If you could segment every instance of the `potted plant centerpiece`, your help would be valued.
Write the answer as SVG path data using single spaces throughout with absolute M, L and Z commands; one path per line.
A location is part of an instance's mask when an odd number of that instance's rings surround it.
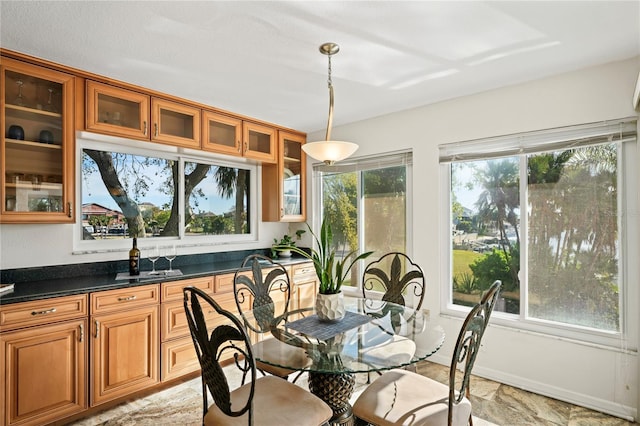
M 354 264 L 359 260 L 364 259 L 371 255 L 372 251 L 366 252 L 356 256 L 357 250 L 353 250 L 341 259 L 336 259 L 336 251 L 332 246 L 333 236 L 330 223 L 323 219 L 319 237 L 315 235 L 307 223 L 307 226 L 314 239 L 316 248 L 312 247 L 307 251 L 295 246 L 288 246 L 291 251 L 312 261 L 319 281 L 319 292 L 316 298 L 316 313 L 321 320 L 328 321 L 336 321 L 342 319 L 345 314 L 344 302 L 341 287 Z

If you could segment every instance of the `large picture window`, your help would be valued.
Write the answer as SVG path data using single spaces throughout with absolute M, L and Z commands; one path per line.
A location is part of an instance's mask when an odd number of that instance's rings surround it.
M 251 201 L 250 189 L 255 167 L 246 165 L 238 166 L 206 158 L 195 159 L 170 153 L 134 149 L 113 145 L 95 147 L 84 143 L 81 149 L 81 199 L 82 203 L 81 240 L 92 241 L 96 244 L 136 236 L 140 239 L 167 237 L 192 240 L 196 238 L 213 240 L 223 238 L 228 241 L 230 236 L 248 236 L 252 234 Z
M 330 166 L 316 165 L 314 169 L 319 187 L 316 192 L 319 196 L 318 203 L 321 207 L 322 216 L 318 219 L 327 219 L 332 227 L 334 244 L 338 253 L 347 253 L 356 248 L 359 252 L 374 251 L 373 255 L 365 260 L 369 262 L 391 251 L 407 252 L 409 249 L 410 221 L 408 217 L 411 203 L 410 190 L 411 166 L 411 153 L 399 153 L 380 157 L 359 159 Z M 362 265 L 357 265 L 352 269 L 351 278 L 345 285 L 356 288 L 361 285 L 360 280 Z
M 503 282 L 502 299 L 495 309 L 523 320 L 615 334 L 623 333 L 624 299 L 627 291 L 624 271 L 629 249 L 636 246 L 635 237 L 622 231 L 627 229 L 626 213 L 635 199 L 624 192 L 630 166 L 625 160 L 635 147 L 636 121 L 622 121 L 471 142 L 441 147 L 441 161 L 449 175 L 450 257 L 448 304 L 462 306 L 472 304 L 497 278 Z

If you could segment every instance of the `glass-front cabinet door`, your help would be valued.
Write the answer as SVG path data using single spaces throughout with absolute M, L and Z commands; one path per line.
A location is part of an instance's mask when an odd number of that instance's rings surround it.
M 283 132 L 279 132 L 279 148 L 282 153 L 281 160 L 281 174 L 280 178 L 282 186 L 282 203 L 283 217 L 293 219 L 305 220 L 305 216 L 304 190 L 303 181 L 305 177 L 306 165 L 306 160 L 303 155 L 302 146 L 305 142 L 305 138 L 299 135 Z
M 273 165 L 269 164 L 263 166 L 263 221 L 304 222 L 306 218 L 306 156 L 301 148 L 306 139 L 304 135 L 285 131 L 278 131 L 278 163 Z
M 277 130 L 273 127 L 245 121 L 243 123 L 243 156 L 268 163 L 276 163 L 276 136 Z
M 200 145 L 200 109 L 167 100 L 152 97 L 142 93 L 88 80 L 86 84 L 86 129 L 106 134 L 199 149 Z
M 201 109 L 162 99 L 152 98 L 152 119 L 153 127 L 151 137 L 152 141 L 191 148 L 200 149 L 200 121 Z
M 0 67 L 2 91 L 1 104 L 1 128 L 0 160 L 2 164 L 0 180 L 2 204 L 0 208 L 0 223 L 57 223 L 74 221 L 72 208 L 74 173 L 74 127 L 73 123 L 74 77 L 70 75 L 3 57 Z
M 202 149 L 209 151 L 225 154 L 238 156 L 242 155 L 242 120 L 237 118 L 205 110 L 203 114 L 202 143 Z
M 87 79 L 86 86 L 87 93 L 86 116 L 86 128 L 93 131 L 138 139 L 150 139 L 149 119 L 150 111 L 150 96 L 132 91 L 111 86 L 93 81 Z

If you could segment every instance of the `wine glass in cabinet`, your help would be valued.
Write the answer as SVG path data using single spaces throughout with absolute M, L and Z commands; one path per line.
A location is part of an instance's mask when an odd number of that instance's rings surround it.
M 0 208 L 0 223 L 62 223 L 74 221 L 72 206 L 74 187 L 74 128 L 73 123 L 74 77 L 70 75 L 3 56 L 0 71 L 3 96 L 0 111 L 2 118 L 0 124 L 2 151 L 1 161 L 0 190 L 2 201 Z

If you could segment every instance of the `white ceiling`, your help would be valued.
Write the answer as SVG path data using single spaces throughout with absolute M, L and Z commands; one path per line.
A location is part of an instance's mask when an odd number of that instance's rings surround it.
M 409 1 L 281 1 L 277 2 L 215 1 L 4 1 L 0 1 L 0 43 L 2 47 L 307 132 L 325 129 L 328 111 L 327 57 L 318 52 L 319 45 L 330 40 L 341 45 L 341 51 L 332 60 L 335 107 L 334 126 L 520 82 L 640 55 L 640 1 Z

